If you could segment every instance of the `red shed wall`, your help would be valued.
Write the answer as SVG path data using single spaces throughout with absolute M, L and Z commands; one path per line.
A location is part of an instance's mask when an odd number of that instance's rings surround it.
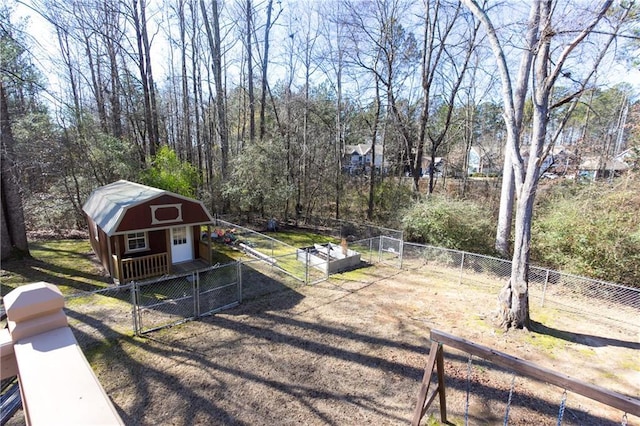
M 88 217 L 85 213 L 85 217 L 88 225 L 89 235 L 89 240 L 94 252 L 105 269 L 111 274 L 111 264 L 108 247 L 108 237 L 98 226 L 97 228 L 92 218 Z M 96 228 L 97 230 L 97 236 L 96 233 Z
M 169 231 L 164 229 L 162 230 L 148 232 L 148 241 L 149 249 L 130 253 L 126 253 L 126 246 L 125 235 L 117 235 L 112 237 L 112 253 L 124 258 L 132 258 L 167 252 L 167 238 L 166 233 Z M 116 252 L 116 245 L 115 243 L 116 239 L 118 240 L 119 252 Z
M 198 223 L 208 223 L 210 219 L 203 207 L 197 202 L 179 198 L 169 195 L 163 195 L 150 201 L 128 209 L 117 228 L 117 232 L 131 231 L 155 228 L 165 228 L 169 226 L 177 226 Z M 152 206 L 171 205 L 173 204 L 181 204 L 182 220 L 170 221 L 163 221 L 163 223 L 155 224 L 152 223 Z M 171 218 L 171 209 L 158 210 L 156 217 L 161 216 L 163 220 L 167 217 Z M 167 210 L 167 212 L 162 211 Z

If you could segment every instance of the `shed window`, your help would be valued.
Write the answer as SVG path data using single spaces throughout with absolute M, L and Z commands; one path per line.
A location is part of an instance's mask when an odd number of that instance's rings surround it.
M 172 232 L 173 236 L 173 245 L 179 245 L 186 244 L 187 242 L 187 234 L 186 227 L 176 227 L 178 228 L 173 228 Z
M 148 248 L 147 240 L 147 236 L 146 232 L 138 232 L 134 233 L 126 234 L 126 242 L 127 252 L 144 250 Z

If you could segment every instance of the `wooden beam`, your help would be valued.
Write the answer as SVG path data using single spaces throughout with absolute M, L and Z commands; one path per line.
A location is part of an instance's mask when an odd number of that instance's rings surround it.
M 431 340 L 484 359 L 528 377 L 543 381 L 618 409 L 629 414 L 640 416 L 640 400 L 632 397 L 575 379 L 567 375 L 544 368 L 518 358 L 437 330 L 432 329 L 430 336 Z
M 436 394 L 440 395 L 440 404 L 441 419 L 442 423 L 446 423 L 446 404 L 444 396 L 445 391 L 444 384 L 443 357 L 443 352 L 442 345 L 432 340 L 432 344 L 429 352 L 429 356 L 418 395 L 418 399 L 411 422 L 411 426 L 418 426 L 426 411 L 435 398 Z M 431 396 L 427 398 L 428 393 L 431 382 L 431 377 L 433 370 L 436 365 L 439 369 L 437 376 L 438 384 Z

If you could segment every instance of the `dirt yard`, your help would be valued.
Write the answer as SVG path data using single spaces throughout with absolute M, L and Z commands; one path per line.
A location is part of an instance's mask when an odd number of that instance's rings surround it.
M 601 324 L 563 312 L 532 307 L 532 318 L 539 321 L 536 334 L 522 331 L 504 333 L 492 327 L 491 318 L 496 296 L 470 287 L 456 287 L 445 280 L 412 271 L 372 267 L 342 275 L 314 286 L 279 287 L 268 294 L 249 299 L 236 308 L 199 320 L 148 334 L 142 338 L 124 337 L 110 342 L 108 347 L 87 351 L 89 360 L 127 425 L 212 425 L 216 424 L 259 425 L 364 425 L 409 424 L 428 355 L 430 328 L 438 329 L 603 387 L 636 397 L 640 396 L 640 341 L 637 331 Z M 503 424 L 513 374 L 477 358 L 473 359 L 445 347 L 445 358 L 448 418 L 454 424 L 491 424 Z M 556 424 L 564 390 L 515 375 L 512 401 L 509 407 L 509 424 Z M 623 422 L 623 413 L 568 392 L 563 425 L 611 425 Z M 437 401 L 423 419 L 423 424 L 440 424 Z M 640 418 L 628 414 L 627 425 L 640 425 Z

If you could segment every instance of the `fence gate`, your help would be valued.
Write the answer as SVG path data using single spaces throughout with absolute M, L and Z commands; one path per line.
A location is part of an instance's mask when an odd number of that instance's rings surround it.
M 140 334 L 181 323 L 190 320 L 237 305 L 241 299 L 241 285 L 238 273 L 238 265 L 234 263 L 209 268 L 175 276 L 164 277 L 158 280 L 134 283 L 132 287 L 132 299 L 134 315 L 134 333 Z
M 379 259 L 381 263 L 391 264 L 392 265 L 400 268 L 402 264 L 403 240 L 385 236 L 380 236 L 379 255 Z

